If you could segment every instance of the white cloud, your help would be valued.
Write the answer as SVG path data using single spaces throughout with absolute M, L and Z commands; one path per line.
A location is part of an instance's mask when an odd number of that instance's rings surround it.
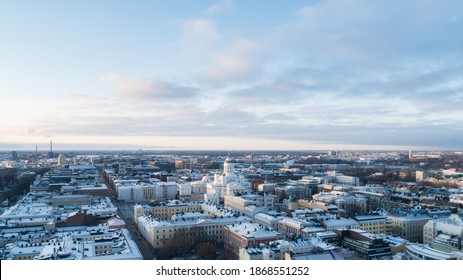
M 222 0 L 220 1 L 215 3 L 210 6 L 206 9 L 204 13 L 207 15 L 215 15 L 223 12 L 232 10 L 234 9 L 234 5 L 233 0 Z
M 306 142 L 396 145 L 461 147 L 463 115 L 463 81 L 461 77 L 463 53 L 462 5 L 457 1 L 449 1 L 447 5 L 434 1 L 398 1 L 333 0 L 316 2 L 311 6 L 300 9 L 293 19 L 278 27 L 255 25 L 252 36 L 246 29 L 232 30 L 230 23 L 201 17 L 179 22 L 180 36 L 175 42 L 182 58 L 172 62 L 172 68 L 188 65 L 190 73 L 177 79 L 165 80 L 131 78 L 115 73 L 104 75 L 100 80 L 112 90 L 111 94 L 100 98 L 90 94 L 82 95 L 77 102 L 68 101 L 54 104 L 52 111 L 30 114 L 36 104 L 21 109 L 21 101 L 15 106 L 3 106 L 11 112 L 2 117 L 2 122 L 18 126 L 22 133 L 39 138 L 47 132 L 53 135 L 85 135 L 104 136 L 108 139 L 122 134 L 127 136 L 176 137 L 183 139 L 200 136 L 201 141 L 216 137 L 228 138 L 239 135 L 243 139 L 254 139 L 256 143 L 280 139 Z M 220 1 L 210 6 L 202 15 L 212 16 L 233 8 L 233 1 Z M 25 132 L 21 130 L 25 123 L 31 125 Z M 191 55 L 186 62 L 182 54 Z M 20 115 L 22 122 L 16 120 Z
M 197 18 L 181 22 L 181 34 L 180 38 L 176 41 L 176 45 L 180 48 L 182 52 L 187 54 L 194 55 L 201 53 L 205 51 L 209 48 L 213 46 L 221 37 L 219 32 L 215 21 L 211 19 L 205 18 Z
M 204 69 L 197 74 L 197 77 L 200 81 L 208 84 L 221 85 L 227 84 L 233 82 L 238 82 L 241 80 L 252 79 L 259 70 L 260 66 L 262 52 L 264 48 L 257 42 L 245 39 L 235 39 L 227 49 L 216 54 L 213 58 L 213 65 Z
M 114 89 L 115 95 L 124 98 L 145 101 L 173 101 L 192 98 L 192 97 L 196 96 L 197 92 L 194 88 L 178 85 L 170 82 L 160 81 L 154 81 L 134 79 L 129 78 L 113 73 L 105 74 L 101 79 L 101 81 L 107 84 Z
M 25 131 L 26 135 L 36 136 L 47 137 L 45 138 L 50 138 L 50 137 L 44 130 L 40 129 L 38 129 L 29 125 L 26 125 L 25 127 Z

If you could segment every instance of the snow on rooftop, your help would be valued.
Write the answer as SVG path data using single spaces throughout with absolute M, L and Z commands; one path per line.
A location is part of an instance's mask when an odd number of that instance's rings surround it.
M 419 255 L 428 257 L 433 259 L 440 260 L 444 260 L 449 259 L 451 255 L 449 254 L 432 248 L 427 245 L 414 243 L 414 244 L 411 243 L 406 245 L 407 249 L 407 252 L 412 254 L 413 255 L 419 254 Z
M 228 226 L 229 231 L 233 232 L 236 234 L 243 236 L 247 238 L 254 238 L 259 239 L 272 238 L 281 237 L 282 235 L 283 234 L 276 231 L 272 228 L 266 227 L 259 224 L 250 222 L 245 222 L 247 223 L 236 224 Z
M 64 260 L 103 259 L 142 259 L 142 256 L 132 238 L 126 229 L 109 229 L 106 227 L 81 227 L 77 228 L 61 228 L 52 236 L 50 240 L 38 243 L 29 244 L 29 242 L 18 242 L 14 244 L 9 244 L 6 259 L 13 259 L 19 256 L 34 256 L 38 259 L 60 259 Z M 86 234 L 94 239 L 82 241 L 79 238 Z M 96 235 L 91 233 L 96 231 L 102 234 Z
M 335 227 L 346 226 L 356 225 L 360 224 L 356 221 L 350 218 L 335 218 L 333 219 L 327 219 L 323 220 L 323 223 L 328 227 Z

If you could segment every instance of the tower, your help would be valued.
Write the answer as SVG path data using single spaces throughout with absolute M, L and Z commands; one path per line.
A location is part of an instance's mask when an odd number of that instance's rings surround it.
M 52 140 L 50 140 L 50 150 L 48 154 L 49 157 L 52 158 L 54 157 L 53 152 L 53 147 Z
M 235 161 L 229 158 L 227 158 L 224 162 L 224 169 L 223 173 L 226 175 L 229 175 L 234 174 L 235 168 Z

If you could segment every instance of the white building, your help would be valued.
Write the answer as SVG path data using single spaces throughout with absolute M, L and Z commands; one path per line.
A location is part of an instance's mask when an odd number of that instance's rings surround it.
M 450 259 L 451 255 L 451 254 L 440 251 L 429 247 L 429 245 L 413 243 L 410 243 L 406 245 L 406 252 L 412 259 L 417 260 L 445 260 Z
M 224 198 L 224 206 L 229 207 L 238 213 L 242 214 L 245 213 L 245 207 L 252 205 L 259 207 L 260 206 L 268 210 L 273 210 L 274 205 L 274 201 L 277 197 L 273 195 L 263 194 L 264 195 L 256 194 L 245 194 L 240 196 L 230 195 L 226 195 Z M 256 214 L 258 213 L 253 213 Z
M 118 199 L 128 202 L 138 202 L 136 203 L 144 202 L 163 201 L 168 200 L 175 199 L 178 191 L 178 185 L 174 182 L 169 182 L 151 181 L 148 183 L 126 184 L 117 186 Z
M 438 250 L 449 253 L 456 251 L 461 251 L 463 252 L 462 248 L 463 242 L 462 243 L 463 233 L 463 220 L 457 215 L 451 215 L 450 217 L 445 219 L 431 220 L 426 223 L 423 228 L 423 242 L 428 245 L 432 248 Z
M 308 253 L 327 250 L 334 249 L 335 247 L 326 243 L 322 241 L 320 237 L 316 236 L 310 236 L 312 237 L 307 237 L 302 240 L 293 241 L 291 242 L 284 240 L 279 240 L 271 242 L 266 245 L 254 247 L 240 248 L 239 253 L 239 260 L 285 260 L 285 253 L 296 254 Z
M 367 199 L 361 195 L 349 195 L 348 193 L 339 191 L 333 191 L 331 192 L 322 192 L 312 196 L 313 200 L 326 203 L 333 204 L 346 211 L 347 214 L 350 215 L 361 213 L 367 213 Z
M 5 258 L 12 260 L 29 260 L 33 259 L 40 260 L 142 260 L 143 258 L 138 248 L 130 234 L 126 229 L 111 229 L 106 226 L 84 227 L 68 227 L 60 228 L 54 233 L 48 235 L 46 239 L 41 238 L 41 241 L 23 239 L 18 242 L 7 244 L 5 247 Z M 35 233 L 27 233 L 26 236 L 31 236 Z
M 463 194 L 451 194 L 449 197 L 449 201 L 450 203 L 463 204 Z
M 360 224 L 356 221 L 350 218 L 341 218 L 337 217 L 335 218 L 331 218 L 322 220 L 321 222 L 324 228 L 328 231 L 338 230 L 351 229 L 360 229 Z
M 144 216 L 138 217 L 137 225 L 142 236 L 156 249 L 162 248 L 167 242 L 173 239 L 180 240 L 187 244 L 193 245 L 199 242 L 203 242 L 208 241 L 216 244 L 220 244 L 224 241 L 223 237 L 224 227 L 242 221 L 246 221 L 246 218 L 242 217 L 210 218 L 175 220 L 168 221 L 166 220 L 159 220 L 151 215 L 146 215 Z
M 254 216 L 254 221 L 259 224 L 265 226 L 273 228 L 277 228 L 278 226 L 278 222 L 285 218 L 286 217 L 282 215 L 274 216 L 264 213 L 259 213 L 255 215 Z
M 222 174 L 218 173 L 214 173 L 214 179 L 212 182 L 208 182 L 206 188 L 206 197 L 207 201 L 215 200 L 218 197 L 221 201 L 227 195 L 234 195 L 240 193 L 248 193 L 251 189 L 251 183 L 244 178 L 244 176 L 239 176 L 235 174 L 235 170 L 236 162 L 228 157 L 224 162 L 224 169 Z M 211 197 L 211 199 L 208 198 Z

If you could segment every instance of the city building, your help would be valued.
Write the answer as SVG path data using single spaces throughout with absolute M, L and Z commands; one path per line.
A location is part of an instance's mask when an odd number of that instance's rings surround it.
M 280 240 L 284 240 L 284 236 L 282 233 L 278 232 L 271 228 L 263 226 L 259 224 L 250 222 L 243 222 L 241 223 L 235 223 L 224 227 L 224 248 L 236 257 L 239 257 L 239 250 L 242 248 L 258 246 L 261 244 L 268 244 L 273 241 Z
M 281 213 L 281 212 L 275 215 L 271 215 L 268 213 L 258 213 L 255 215 L 254 216 L 254 220 L 255 222 L 264 226 L 270 227 L 275 229 L 276 228 L 278 227 L 278 222 L 285 218 L 286 217 L 286 213 Z
M 175 199 L 177 195 L 178 189 L 177 183 L 173 182 L 163 182 L 156 180 L 151 180 L 150 182 L 142 183 L 137 182 L 136 184 L 126 184 L 118 187 L 117 190 L 118 196 L 118 200 L 128 202 L 134 202 L 138 203 L 149 202 L 158 202 Z
M 337 247 L 329 244 L 328 244 L 322 240 L 317 236 L 312 236 L 294 241 L 279 240 L 271 242 L 268 244 L 251 247 L 239 248 L 239 260 L 285 260 L 285 256 L 288 252 L 291 255 L 309 254 L 318 253 L 324 251 L 332 250 Z
M 198 243 L 208 241 L 217 244 L 223 244 L 225 227 L 241 221 L 249 221 L 247 218 L 241 217 L 209 218 L 174 220 L 159 220 L 152 215 L 148 214 L 137 218 L 137 222 L 138 228 L 142 236 L 152 245 L 154 249 L 160 249 L 164 247 L 168 241 L 173 240 L 184 245 L 193 246 Z
M 134 221 L 137 222 L 139 217 L 145 216 L 146 214 L 150 214 L 160 220 L 170 220 L 175 213 L 186 212 L 201 211 L 201 204 L 195 203 L 187 203 L 176 200 L 172 200 L 174 201 L 164 202 L 154 206 L 146 205 L 142 205 L 138 204 L 134 206 Z
M 356 214 L 361 214 L 367 212 L 367 199 L 360 195 L 353 196 L 345 192 L 339 191 L 332 191 L 330 192 L 324 192 L 313 195 L 312 198 L 314 201 L 325 202 L 323 203 L 333 204 L 339 207 L 340 209 L 345 210 L 348 216 L 352 216 Z
M 360 224 L 356 221 L 354 219 L 350 218 L 334 217 L 336 218 L 330 218 L 322 219 L 321 222 L 322 226 L 328 231 L 338 230 L 353 229 L 358 229 L 360 228 Z
M 345 211 L 339 209 L 339 207 L 335 205 L 313 200 L 298 200 L 298 204 L 300 208 L 307 209 L 319 209 L 328 212 L 336 214 L 337 213 L 344 213 Z
M 246 193 L 250 192 L 251 188 L 251 183 L 242 176 L 235 174 L 236 161 L 230 158 L 226 158 L 224 162 L 224 166 L 223 171 L 221 174 L 217 172 L 214 174 L 214 178 L 213 182 L 209 177 L 204 177 L 202 181 L 207 182 L 206 193 L 206 201 L 217 201 L 218 198 L 221 202 L 226 195 L 235 195 L 239 193 Z
M 276 196 L 263 193 L 263 195 L 257 194 L 230 195 L 225 195 L 224 200 L 224 206 L 229 207 L 236 212 L 240 214 L 244 214 L 245 208 L 252 205 L 257 206 L 261 206 L 268 210 L 273 210 L 274 204 L 275 199 L 276 201 Z
M 416 242 L 423 243 L 423 228 L 426 223 L 433 218 L 421 213 L 417 213 L 409 212 L 411 213 L 397 214 L 388 214 L 387 217 L 391 224 L 391 233 L 399 235 L 399 236 L 408 240 L 411 242 Z
M 451 258 L 451 254 L 447 253 L 431 248 L 429 245 L 413 243 L 410 243 L 406 245 L 406 251 L 407 255 L 411 257 L 411 259 L 418 260 L 447 260 Z
M 94 227 L 73 227 L 57 229 L 54 233 L 42 234 L 41 232 L 25 233 L 21 234 L 16 241 L 5 245 L 5 259 L 14 260 L 114 260 L 141 260 L 142 256 L 135 243 L 127 230 L 118 228 L 110 228 L 106 226 L 98 226 Z
M 428 176 L 426 171 L 422 170 L 418 170 L 415 172 L 416 182 L 416 183 L 420 183 L 424 181 L 423 180 L 427 178 Z
M 452 215 L 448 218 L 441 219 L 435 220 L 430 220 L 424 225 L 423 230 L 423 242 L 428 245 L 432 248 L 443 252 L 450 253 L 457 251 L 463 252 L 463 240 L 462 242 L 463 234 L 463 222 L 462 218 L 457 215 Z
M 376 215 L 360 215 L 354 216 L 354 220 L 355 220 L 359 223 L 360 227 L 360 229 L 368 232 L 374 234 L 383 234 L 390 233 L 391 231 L 391 224 L 386 217 L 378 214 L 374 214 Z
M 350 229 L 348 230 L 343 230 L 339 231 L 341 238 L 343 247 L 348 249 L 356 253 L 360 257 L 367 260 L 376 259 L 382 259 L 390 257 L 392 254 L 391 249 L 388 243 L 384 240 L 375 235 L 363 230 L 357 229 Z
M 302 237 L 306 236 L 313 235 L 318 232 L 326 231 L 317 220 L 312 218 L 312 219 L 289 218 L 285 218 L 278 222 L 276 229 L 280 232 L 284 234 L 286 238 Z

